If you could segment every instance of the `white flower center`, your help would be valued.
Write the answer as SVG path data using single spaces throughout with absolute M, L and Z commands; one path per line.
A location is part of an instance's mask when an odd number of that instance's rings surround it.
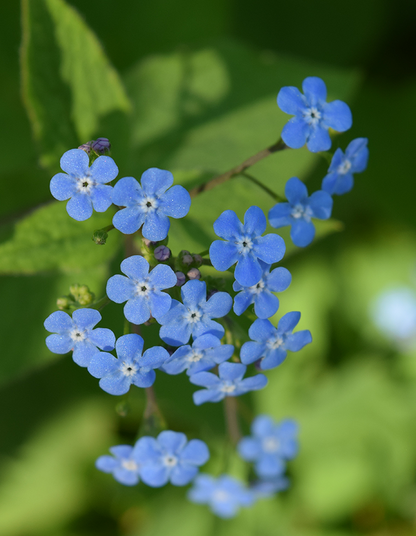
M 201 319 L 202 315 L 202 313 L 197 309 L 188 309 L 184 316 L 185 321 L 186 321 L 193 324 L 197 322 Z
M 215 502 L 227 502 L 229 499 L 229 493 L 223 490 L 215 490 L 212 495 L 212 500 Z
M 121 466 L 125 469 L 129 471 L 137 471 L 139 467 L 138 468 L 138 464 L 134 461 L 130 459 L 125 459 L 121 462 Z
M 312 211 L 310 207 L 309 206 L 305 206 L 299 203 L 299 204 L 295 205 L 292 210 L 291 213 L 292 217 L 296 219 L 301 219 L 301 218 L 308 222 L 310 222 L 311 221 Z
M 79 177 L 81 178 L 77 178 L 77 183 L 76 187 L 78 192 L 85 194 L 90 194 L 93 187 L 94 187 L 95 183 L 91 178 L 87 177 Z
M 138 297 L 148 297 L 149 294 L 152 289 L 147 280 L 143 280 L 145 281 L 136 281 L 135 284 L 135 292 Z
M 314 125 L 318 124 L 322 117 L 322 113 L 315 107 L 313 106 L 309 108 L 304 112 L 304 117 L 306 121 L 307 121 L 309 125 Z
M 237 246 L 239 253 L 246 254 L 254 247 L 253 240 L 248 236 L 244 236 L 235 241 L 235 243 Z
M 265 283 L 263 279 L 262 278 L 256 285 L 249 287 L 249 291 L 253 294 L 259 294 L 263 291 L 265 287 Z
M 177 457 L 176 457 L 172 455 L 166 455 L 163 459 L 163 464 L 168 467 L 173 467 L 177 465 L 178 461 Z
M 338 166 L 337 171 L 338 173 L 343 175 L 347 173 L 351 168 L 352 165 L 350 161 L 349 160 L 345 160 L 342 164 Z
M 136 365 L 132 363 L 127 363 L 123 362 L 120 368 L 121 371 L 125 376 L 130 377 L 134 376 L 137 373 L 138 369 L 137 365 Z
M 77 328 L 74 328 L 70 333 L 70 338 L 75 342 L 80 342 L 85 340 L 87 336 L 85 331 L 82 331 Z
M 277 451 L 279 447 L 279 441 L 274 437 L 267 437 L 263 440 L 262 445 L 262 447 L 265 453 L 272 453 L 277 452 Z
M 272 350 L 274 350 L 282 346 L 283 342 L 284 342 L 282 338 L 279 337 L 275 337 L 275 338 L 268 341 L 267 346 Z
M 225 393 L 231 393 L 235 391 L 236 387 L 234 384 L 228 383 L 224 383 L 220 389 L 220 390 Z
M 191 350 L 191 351 L 188 357 L 188 361 L 192 362 L 196 362 L 200 361 L 203 357 L 203 353 L 199 352 L 196 350 Z
M 142 208 L 143 212 L 148 213 L 154 212 L 158 207 L 158 201 L 156 197 L 152 196 L 147 196 L 140 200 L 139 205 Z

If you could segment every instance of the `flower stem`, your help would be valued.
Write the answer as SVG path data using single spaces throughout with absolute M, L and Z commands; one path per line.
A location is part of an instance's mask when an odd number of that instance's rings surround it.
M 230 170 L 194 188 L 189 191 L 191 198 L 195 197 L 201 193 L 210 190 L 234 177 L 238 175 L 261 160 L 276 152 L 286 149 L 287 146 L 280 137 L 276 143 L 254 155 Z
M 249 174 L 246 172 L 241 172 L 240 175 L 245 177 L 255 184 L 259 186 L 262 189 L 276 201 L 279 202 L 284 202 L 285 198 L 277 194 L 253 176 Z
M 238 443 L 242 436 L 238 420 L 237 403 L 236 397 L 226 397 L 224 400 L 224 406 L 226 422 L 228 434 L 231 442 L 234 446 Z

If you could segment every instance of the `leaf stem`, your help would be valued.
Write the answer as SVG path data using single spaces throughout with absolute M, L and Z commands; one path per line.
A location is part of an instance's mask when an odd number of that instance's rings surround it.
M 255 184 L 259 186 L 262 189 L 275 200 L 278 202 L 284 202 L 285 198 L 277 194 L 253 176 L 249 174 L 246 172 L 241 172 L 240 175 L 245 177 Z

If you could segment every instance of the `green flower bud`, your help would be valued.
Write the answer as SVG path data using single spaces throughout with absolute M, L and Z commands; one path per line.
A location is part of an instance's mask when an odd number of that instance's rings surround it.
M 101 229 L 100 230 L 96 230 L 93 235 L 92 240 L 98 245 L 105 245 L 108 237 L 108 233 L 105 230 Z

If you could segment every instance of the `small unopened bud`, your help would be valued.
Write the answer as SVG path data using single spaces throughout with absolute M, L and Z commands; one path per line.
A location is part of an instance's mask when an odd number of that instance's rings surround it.
M 144 244 L 145 244 L 145 246 L 149 248 L 154 246 L 158 243 L 157 242 L 151 241 L 145 238 L 142 239 Z
M 161 261 L 165 261 L 169 259 L 171 255 L 171 250 L 167 247 L 163 245 L 156 247 L 154 251 L 154 256 L 156 260 Z
M 182 260 L 183 264 L 188 265 L 190 265 L 193 261 L 193 257 L 189 254 L 182 256 Z
M 194 279 L 198 279 L 198 281 L 201 277 L 201 274 L 199 270 L 196 268 L 191 268 L 187 273 L 187 275 L 190 280 Z
M 93 302 L 95 297 L 94 293 L 90 291 L 87 285 L 82 285 L 76 284 L 70 286 L 69 290 L 75 301 L 81 305 L 87 305 Z
M 124 400 L 118 403 L 117 404 L 115 408 L 118 415 L 119 415 L 122 417 L 126 417 L 130 411 L 130 406 L 128 402 Z
M 185 282 L 186 278 L 185 274 L 179 271 L 175 272 L 177 279 L 176 286 L 182 286 Z
M 197 266 L 201 266 L 203 261 L 202 257 L 200 255 L 196 254 L 194 255 L 193 256 L 193 261 Z
M 98 154 L 103 155 L 107 152 L 109 152 L 111 148 L 111 144 L 107 138 L 99 138 L 93 142 L 92 145 L 92 150 L 93 150 Z
M 67 296 L 65 296 L 57 299 L 57 307 L 61 310 L 63 310 L 69 308 L 69 307 L 72 302 Z
M 108 237 L 108 233 L 105 230 L 102 229 L 95 231 L 93 234 L 92 240 L 98 245 L 105 245 Z
M 93 141 L 89 141 L 89 142 L 83 144 L 78 147 L 78 149 L 80 149 L 84 151 L 89 155 L 91 151 L 91 146 L 92 148 Z

